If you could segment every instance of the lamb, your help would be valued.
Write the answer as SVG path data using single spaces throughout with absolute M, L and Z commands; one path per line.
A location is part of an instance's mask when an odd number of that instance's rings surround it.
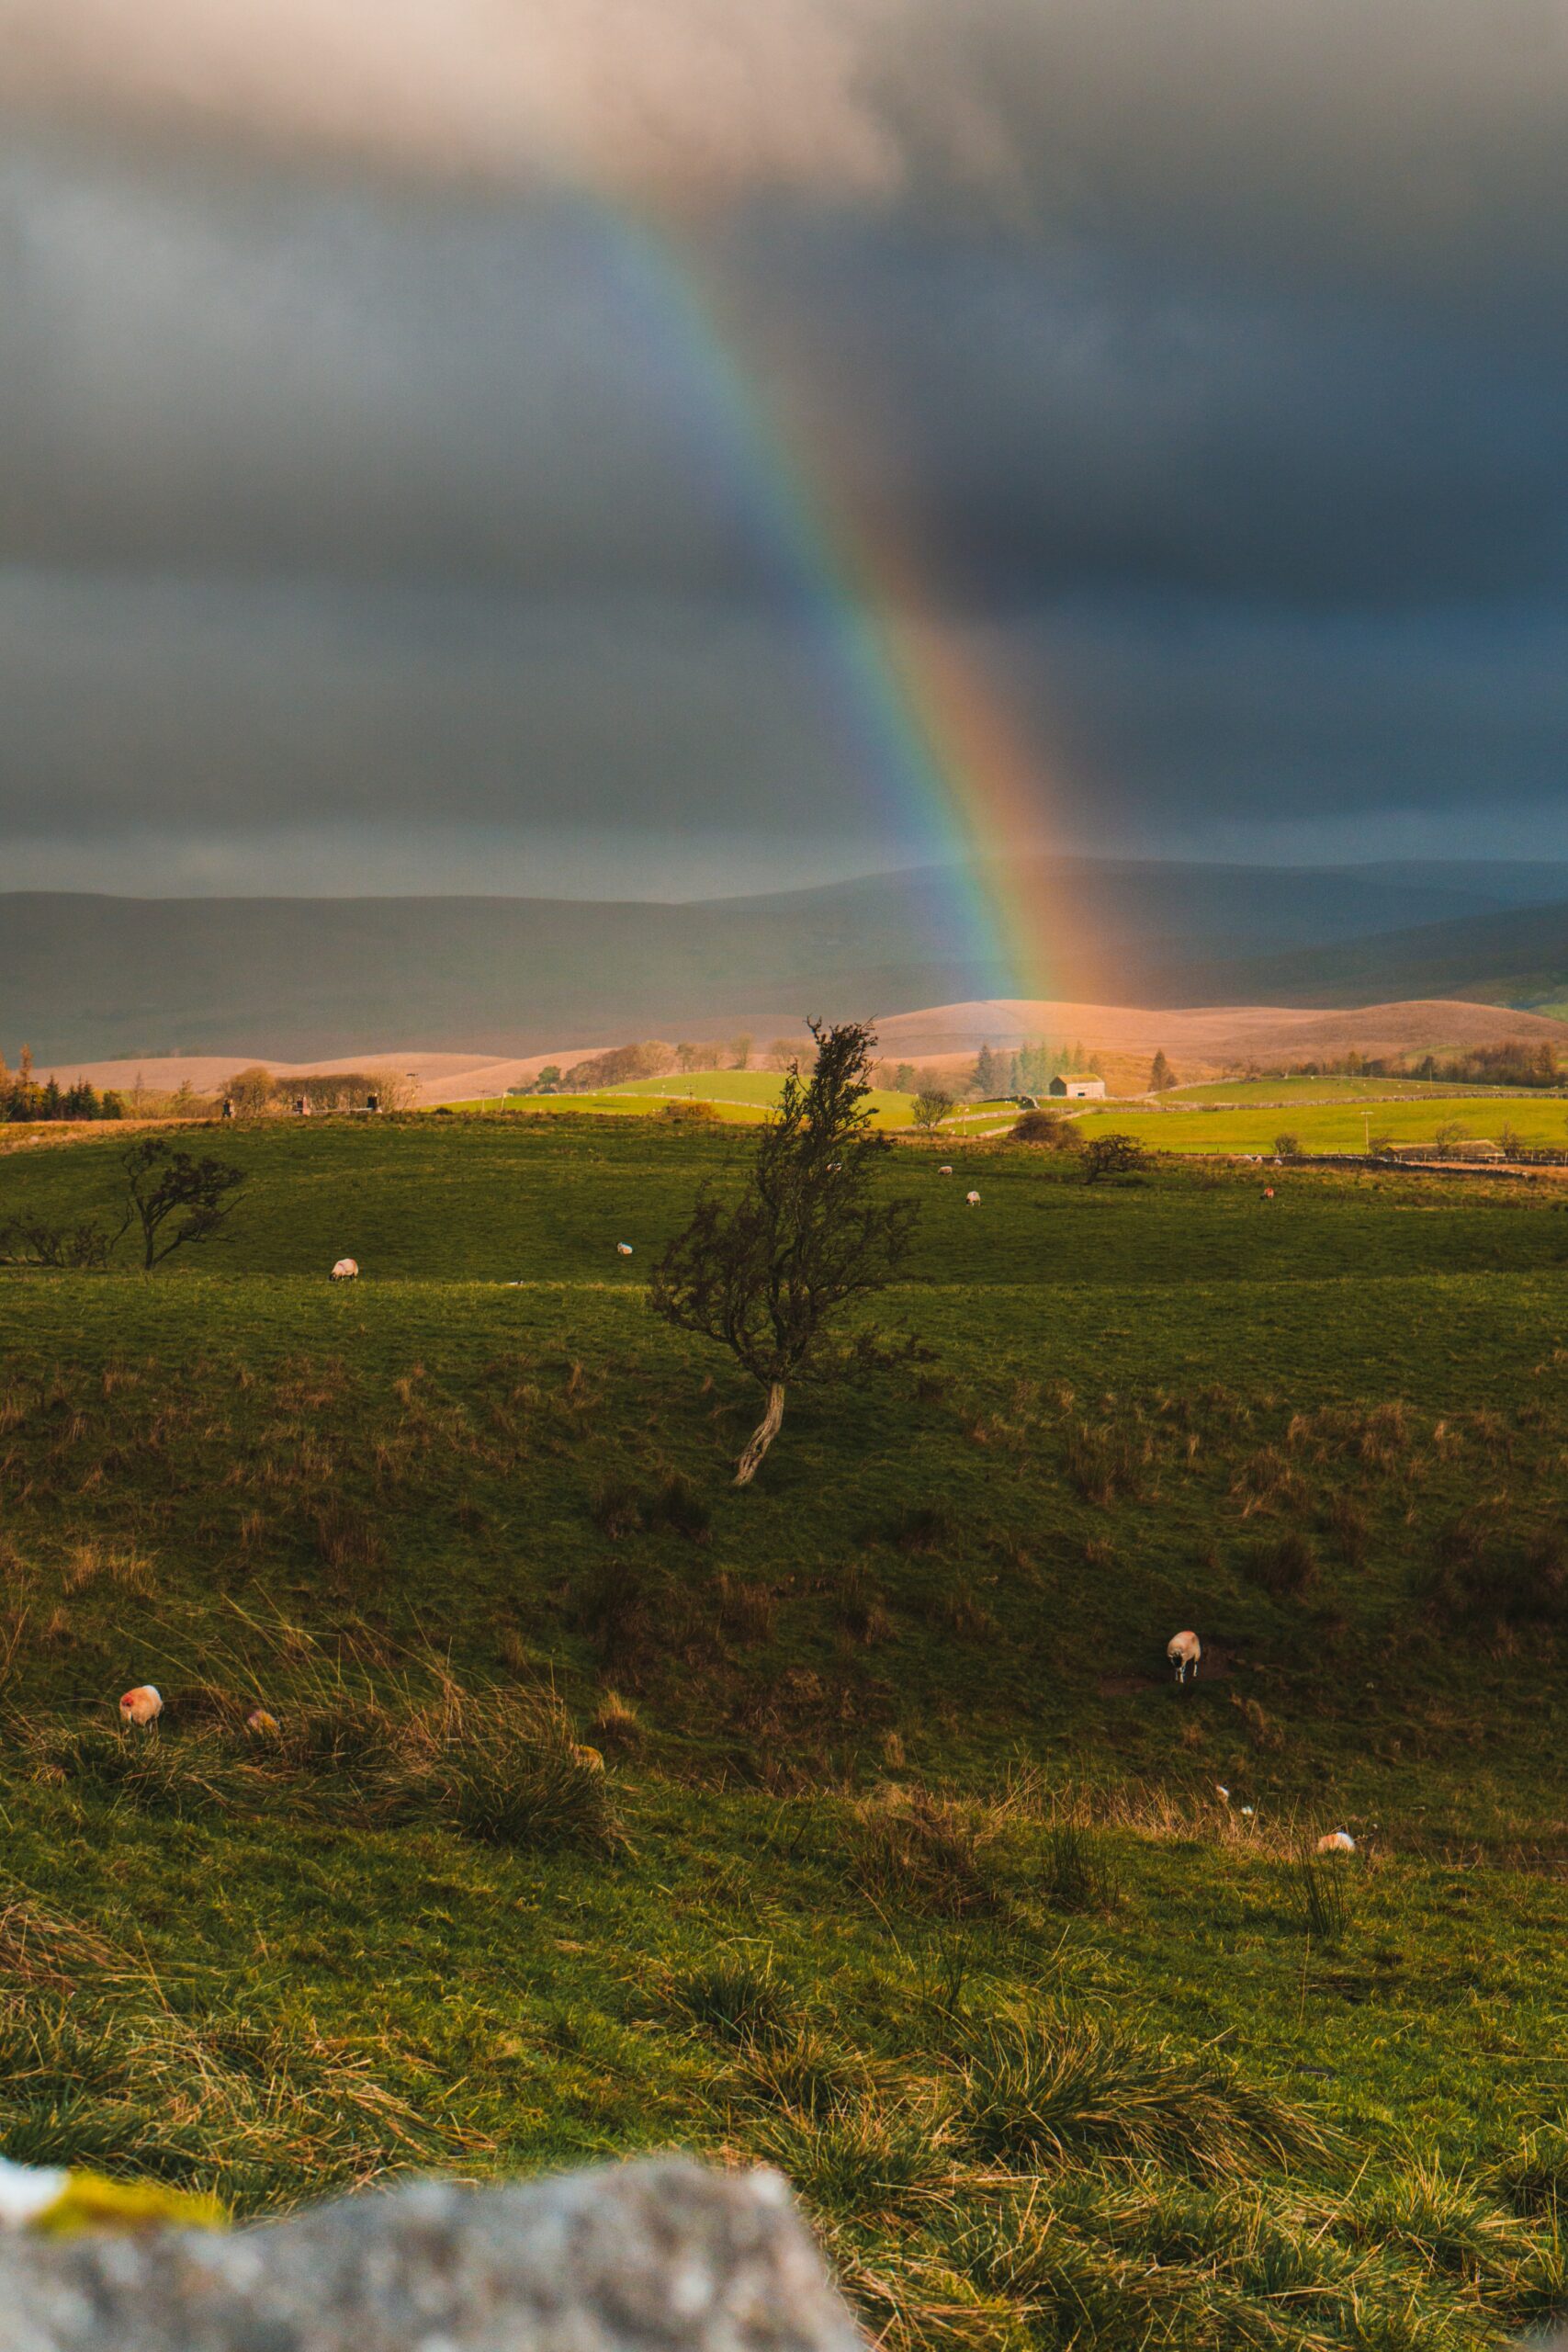
M 617 1254 L 624 1256 L 629 1256 L 633 1254 L 633 1245 L 623 1242 L 615 1244 Z
M 1320 1853 L 1353 1853 L 1356 1849 L 1354 1838 L 1344 1830 L 1337 1830 L 1321 1836 L 1316 1842 L 1316 1850 Z
M 357 1278 L 359 1271 L 356 1261 L 345 1256 L 335 1262 L 331 1272 L 331 1278 L 333 1282 L 344 1280 L 353 1280 Z
M 164 1702 L 158 1690 L 150 1683 L 131 1688 L 123 1694 L 118 1702 L 120 1719 L 126 1726 L 144 1727 L 156 1721 L 163 1710 Z
M 971 1190 L 966 1194 L 966 1202 L 968 1205 L 978 1205 L 980 1201 L 980 1195 L 977 1190 Z
M 1190 1668 L 1195 1679 L 1201 1654 L 1201 1645 L 1196 1633 L 1190 1630 L 1183 1630 L 1175 1634 L 1168 1645 L 1168 1659 L 1174 1666 L 1177 1682 L 1184 1684 Z

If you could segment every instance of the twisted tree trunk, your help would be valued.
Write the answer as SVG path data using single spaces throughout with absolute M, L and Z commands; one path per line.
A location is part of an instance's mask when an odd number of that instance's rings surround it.
M 750 1484 L 783 1421 L 785 1392 L 783 1383 L 774 1381 L 769 1385 L 767 1405 L 763 1417 L 749 1442 L 738 1464 L 734 1483 L 737 1487 Z

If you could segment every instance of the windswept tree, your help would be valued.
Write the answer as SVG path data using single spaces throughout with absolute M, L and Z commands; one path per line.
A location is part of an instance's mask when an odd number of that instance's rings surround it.
M 159 1136 L 143 1136 L 123 1155 L 130 1200 L 117 1238 L 134 1227 L 139 1229 L 144 1269 L 151 1271 L 180 1247 L 211 1239 L 237 1204 L 233 1196 L 245 1180 L 244 1170 L 209 1157 L 198 1160 L 187 1152 L 174 1150 Z
M 788 1385 L 832 1369 L 824 1345 L 829 1326 L 840 1307 L 886 1285 L 906 1255 L 917 1211 L 912 1202 L 879 1202 L 873 1197 L 873 1168 L 886 1148 L 873 1131 L 865 1104 L 873 1033 L 860 1023 L 828 1026 L 813 1022 L 816 1062 L 807 1079 L 794 1069 L 785 1076 L 776 1108 L 761 1131 L 750 1170 L 739 1199 L 727 1203 L 705 1186 L 687 1223 L 653 1270 L 649 1298 L 655 1311 L 671 1324 L 725 1345 L 765 1393 L 765 1409 L 738 1464 L 735 1485 L 750 1484 L 782 1424 Z

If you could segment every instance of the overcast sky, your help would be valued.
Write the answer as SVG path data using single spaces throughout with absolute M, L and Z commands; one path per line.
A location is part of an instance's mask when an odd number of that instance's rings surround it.
M 1252 857 L 1568 854 L 1568 0 L 0 0 L 0 887 L 273 891 L 447 889 L 689 896 L 913 862 L 941 844 L 888 774 L 813 584 L 809 537 L 738 384 L 753 383 L 841 541 L 890 522 L 912 563 L 904 586 L 1026 743 L 1038 779 L 1036 840 L 1078 850 Z

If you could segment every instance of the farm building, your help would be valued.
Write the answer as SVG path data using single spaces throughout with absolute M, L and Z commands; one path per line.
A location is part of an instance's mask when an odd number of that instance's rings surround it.
M 1048 1092 L 1052 1098 L 1075 1100 L 1104 1098 L 1106 1093 L 1105 1080 L 1098 1076 L 1075 1075 L 1053 1077 L 1049 1083 Z

